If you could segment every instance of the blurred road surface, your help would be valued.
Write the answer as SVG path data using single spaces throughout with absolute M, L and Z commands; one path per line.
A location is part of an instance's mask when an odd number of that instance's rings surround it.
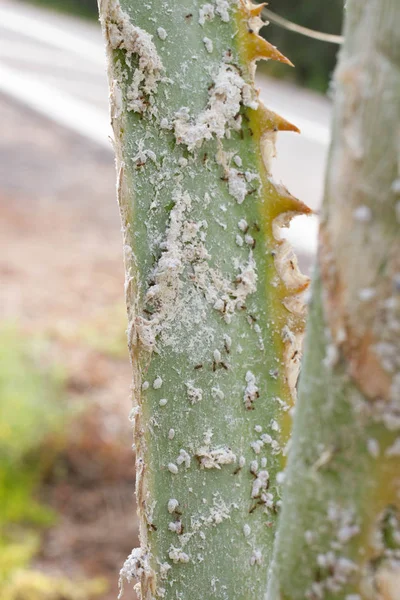
M 11 96 L 19 102 L 39 112 L 48 118 L 109 149 L 111 158 L 110 132 L 107 100 L 108 96 L 103 45 L 99 25 L 68 16 L 50 12 L 18 1 L 3 0 L 0 4 L 0 92 Z M 292 193 L 307 203 L 314 209 L 318 209 L 322 195 L 325 164 L 329 140 L 330 104 L 326 98 L 286 83 L 270 79 L 261 74 L 257 81 L 261 91 L 261 96 L 267 106 L 277 111 L 300 128 L 303 135 L 282 133 L 278 136 L 277 153 L 273 174 L 276 180 L 283 181 Z M 300 217 L 291 226 L 289 236 L 300 254 L 314 255 L 316 243 L 317 219 Z

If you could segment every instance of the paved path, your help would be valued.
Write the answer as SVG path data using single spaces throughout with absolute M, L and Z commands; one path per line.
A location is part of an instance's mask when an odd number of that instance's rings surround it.
M 0 90 L 58 123 L 111 150 L 108 138 L 110 133 L 108 114 L 104 51 L 99 25 L 68 16 L 50 12 L 18 1 L 2 0 L 0 4 Z M 306 202 L 314 209 L 318 209 L 322 195 L 324 170 L 329 138 L 330 104 L 326 98 L 283 82 L 278 82 L 260 74 L 258 81 L 265 104 L 275 110 L 300 127 L 302 135 L 282 133 L 278 136 L 277 155 L 273 171 L 275 179 L 284 181 L 292 193 Z M 291 228 L 290 237 L 300 252 L 310 255 L 315 251 L 317 219 L 297 218 Z

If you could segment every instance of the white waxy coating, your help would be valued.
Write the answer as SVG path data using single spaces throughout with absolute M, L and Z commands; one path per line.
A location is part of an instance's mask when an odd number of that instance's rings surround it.
M 188 563 L 190 559 L 189 555 L 186 553 L 182 551 L 182 549 L 171 546 L 168 556 L 174 563 L 178 563 L 180 562 L 184 563 Z
M 235 239 L 236 243 L 239 247 L 242 247 L 244 243 L 242 236 L 241 236 L 238 234 L 237 234 Z
M 213 51 L 213 43 L 211 39 L 207 37 L 203 37 L 203 42 L 208 53 L 212 53 Z
M 162 386 L 163 381 L 161 377 L 159 376 L 157 376 L 153 383 L 153 389 L 155 389 L 156 390 L 161 388 Z
M 114 49 L 125 50 L 128 62 L 132 55 L 137 55 L 139 59 L 139 66 L 134 71 L 132 80 L 128 86 L 122 76 L 118 82 L 120 87 L 126 87 L 126 106 L 127 110 L 141 113 L 152 112 L 152 102 L 148 102 L 147 98 L 151 98 L 157 90 L 157 86 L 164 68 L 150 34 L 131 23 L 129 16 L 121 8 L 119 0 L 109 0 L 107 6 L 107 14 L 104 20 L 104 26 L 106 30 L 110 47 Z
M 168 512 L 172 514 L 178 507 L 179 505 L 179 503 L 177 499 L 171 498 L 173 499 L 169 499 L 167 509 L 168 507 Z
M 215 361 L 215 362 L 220 363 L 222 359 L 221 353 L 217 348 L 213 353 L 213 357 Z
M 248 226 L 249 227 L 247 222 L 245 219 L 241 219 L 238 223 L 238 228 L 244 233 L 248 230 Z
M 256 109 L 258 105 L 255 93 L 239 74 L 233 65 L 222 63 L 214 80 L 214 84 L 211 89 L 207 108 L 194 119 L 190 116 L 188 108 L 184 107 L 176 113 L 174 121 L 174 130 L 177 143 L 187 145 L 189 152 L 201 147 L 204 141 L 211 140 L 214 136 L 220 139 L 224 137 L 227 131 L 238 126 L 234 119 L 239 113 L 242 104 Z M 238 175 L 237 169 L 230 169 L 227 177 L 233 180 L 229 183 L 230 191 L 240 204 L 243 200 L 247 192 L 245 177 Z
M 248 524 L 244 524 L 243 528 L 243 532 L 245 537 L 249 537 L 249 536 L 251 533 L 251 529 L 249 525 Z
M 186 468 L 189 468 L 191 463 L 191 459 L 189 454 L 188 453 L 188 452 L 183 449 L 181 449 L 179 453 L 179 455 L 176 460 L 177 465 L 185 464 Z
M 157 30 L 157 34 L 159 38 L 163 41 L 167 38 L 167 34 L 166 30 L 162 27 L 158 27 Z
M 247 371 L 246 376 L 245 374 L 246 386 L 244 392 L 244 402 L 247 409 L 251 408 L 254 401 L 258 398 L 259 394 L 259 389 L 256 383 L 256 378 L 251 371 Z
M 370 221 L 372 217 L 372 212 L 371 210 L 368 206 L 364 205 L 360 205 L 353 211 L 353 215 L 356 220 L 362 223 L 366 223 Z
M 208 19 L 208 21 L 210 21 L 214 19 L 215 14 L 215 10 L 213 5 L 209 3 L 207 3 L 202 6 L 199 10 L 199 23 L 202 27 Z

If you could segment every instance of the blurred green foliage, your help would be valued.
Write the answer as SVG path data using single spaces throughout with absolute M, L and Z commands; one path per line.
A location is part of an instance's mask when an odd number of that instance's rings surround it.
M 36 571 L 27 570 L 15 573 L 8 583 L 2 588 L 2 600 L 89 600 L 103 595 L 107 590 L 107 585 L 106 581 L 99 578 L 91 580 L 86 580 L 74 582 L 60 577 L 52 577 Z
M 0 328 L 0 530 L 0 584 L 16 569 L 26 564 L 38 548 L 39 538 L 36 527 L 50 525 L 54 517 L 52 511 L 35 501 L 35 492 L 39 482 L 54 460 L 62 444 L 62 429 L 67 418 L 64 394 L 64 378 L 62 372 L 56 367 L 45 362 L 42 344 L 27 338 L 15 327 L 3 324 Z
M 107 588 L 107 582 L 100 578 L 73 582 L 62 577 L 49 576 L 29 568 L 29 563 L 39 549 L 41 528 L 53 524 L 56 516 L 49 508 L 39 503 L 36 498 L 39 485 L 50 471 L 66 442 L 65 429 L 73 414 L 66 401 L 65 378 L 63 371 L 48 359 L 49 351 L 43 338 L 31 338 L 14 326 L 0 324 L 0 546 L 0 600 L 89 600 L 103 595 Z
M 30 3 L 44 6 L 48 8 L 56 11 L 69 13 L 86 18 L 93 19 L 98 19 L 97 0 L 28 0 Z
M 338 46 L 334 44 L 314 40 L 286 30 L 272 23 L 268 28 L 263 30 L 263 34 L 289 58 L 295 65 L 296 69 L 290 69 L 285 65 L 270 62 L 264 69 L 274 76 L 291 80 L 316 90 L 324 92 L 327 90 L 332 72 L 336 62 Z M 268 8 L 280 15 L 298 24 L 314 29 L 328 33 L 340 34 L 342 25 L 343 8 L 344 0 L 331 0 L 327 3 L 322 0 L 270 0 Z M 97 19 L 97 0 L 30 0 L 34 3 L 44 5 L 57 10 L 69 12 L 93 19 Z
M 295 81 L 316 90 L 325 92 L 328 88 L 332 72 L 335 67 L 339 45 L 315 40 L 279 27 L 271 22 L 269 26 L 262 31 L 264 36 L 295 64 L 295 69 L 288 69 L 286 65 L 270 62 L 266 64 L 266 69 L 269 73 Z M 299 2 L 295 0 L 270 0 L 268 8 L 283 17 L 297 24 L 326 33 L 340 34 L 342 28 L 343 10 L 344 0 L 331 0 L 327 3 L 322 0 L 306 0 Z

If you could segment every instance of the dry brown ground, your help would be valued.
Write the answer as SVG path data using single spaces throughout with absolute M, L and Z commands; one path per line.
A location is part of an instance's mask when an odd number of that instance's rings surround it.
M 82 574 L 107 576 L 111 590 L 101 600 L 115 599 L 118 572 L 124 559 L 138 540 L 133 503 L 133 463 L 130 426 L 127 417 L 129 410 L 130 367 L 124 354 L 113 356 L 102 346 L 102 335 L 107 340 L 111 321 L 115 318 L 117 325 L 111 323 L 113 330 L 124 325 L 121 313 L 123 298 L 123 276 L 119 218 L 114 194 L 114 170 L 111 152 L 102 150 L 0 96 L 0 111 L 2 115 L 2 133 L 0 141 L 0 320 L 15 321 L 28 336 L 45 334 L 51 359 L 64 366 L 66 372 L 68 398 L 83 405 L 84 411 L 67 433 L 68 445 L 58 474 L 47 485 L 43 495 L 60 515 L 58 523 L 46 533 L 42 550 L 37 562 L 37 567 L 73 578 Z M 92 343 L 85 333 L 88 323 L 98 342 Z M 132 591 L 124 596 L 129 600 L 135 597 Z

